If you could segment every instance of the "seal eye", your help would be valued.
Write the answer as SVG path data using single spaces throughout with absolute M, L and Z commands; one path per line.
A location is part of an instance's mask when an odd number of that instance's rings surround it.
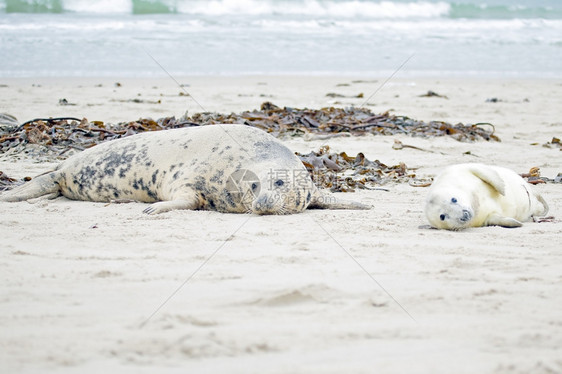
M 452 203 L 457 203 L 457 199 L 453 197 L 451 200 Z
M 277 180 L 275 183 L 276 186 L 279 187 L 283 186 L 284 185 L 284 181 L 282 180 Z
M 252 182 L 251 188 L 254 192 L 258 187 L 258 185 L 255 181 L 253 184 Z
M 445 214 L 441 214 L 440 216 L 440 220 L 443 221 L 444 221 L 446 217 Z

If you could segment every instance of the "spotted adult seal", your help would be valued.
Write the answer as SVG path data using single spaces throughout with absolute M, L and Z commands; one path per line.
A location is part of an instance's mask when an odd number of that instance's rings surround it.
M 343 209 L 369 209 L 361 203 L 339 201 L 329 194 L 323 193 L 316 188 L 303 164 L 295 154 L 278 140 L 262 130 L 242 125 L 211 125 L 138 134 L 98 145 L 75 155 L 60 164 L 55 170 L 39 176 L 27 183 L 1 195 L 0 201 L 21 201 L 44 196 L 52 198 L 62 195 L 70 199 L 100 202 L 124 199 L 153 203 L 143 211 L 151 215 L 177 209 L 201 209 L 225 212 L 267 214 L 289 214 L 301 212 L 308 208 Z
M 506 168 L 475 163 L 473 164 L 460 164 L 449 166 L 435 179 L 430 189 L 426 200 L 425 211 L 426 216 L 432 226 L 439 229 L 458 230 L 469 227 L 477 227 L 495 225 L 506 227 L 518 227 L 535 216 L 547 215 L 548 205 L 542 197 L 531 189 L 530 185 L 514 172 Z

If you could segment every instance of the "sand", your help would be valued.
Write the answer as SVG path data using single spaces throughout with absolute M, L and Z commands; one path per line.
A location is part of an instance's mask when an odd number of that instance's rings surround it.
M 35 203 L 0 203 L 0 264 L 2 279 L 0 290 L 0 361 L 3 373 L 70 372 L 185 373 L 562 373 L 562 251 L 561 247 L 562 187 L 553 183 L 535 186 L 549 203 L 554 222 L 528 223 L 517 229 L 490 227 L 454 232 L 424 229 L 423 202 L 427 189 L 389 183 L 387 191 L 362 191 L 343 196 L 374 205 L 371 211 L 312 211 L 290 216 L 250 216 L 201 211 L 175 211 L 155 216 L 142 215 L 143 203 L 112 205 L 59 199 Z M 328 143 L 334 151 L 359 152 L 388 164 L 405 163 L 421 177 L 432 177 L 447 165 L 460 162 L 483 162 L 506 166 L 522 174 L 537 165 L 544 176 L 554 178 L 562 169 L 562 152 L 542 145 L 562 134 L 561 106 L 562 80 L 396 78 L 384 86 L 367 104 L 374 112 L 390 111 L 417 119 L 467 123 L 492 122 L 502 142 L 461 143 L 449 138 L 375 137 L 285 140 L 289 148 L 306 153 Z M 69 116 L 114 122 L 198 112 L 204 110 L 170 79 L 4 79 L 0 79 L 0 111 L 14 115 L 22 122 L 36 117 Z M 333 105 L 361 105 L 385 80 L 344 77 L 184 77 L 177 79 L 205 110 L 227 112 L 257 108 L 265 100 L 283 106 L 318 108 Z M 33 176 L 53 167 L 54 163 L 38 163 L 22 154 L 0 154 L 0 169 L 13 177 Z M 408 148 L 392 150 L 394 139 L 432 152 Z M 419 97 L 431 90 L 448 97 Z M 62 97 L 75 106 L 58 106 Z M 326 93 L 336 93 L 350 97 L 329 98 Z M 364 99 L 351 97 L 363 93 Z

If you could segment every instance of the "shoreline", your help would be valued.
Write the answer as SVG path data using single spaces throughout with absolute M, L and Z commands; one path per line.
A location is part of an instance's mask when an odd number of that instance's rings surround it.
M 0 112 L 10 113 L 22 120 L 35 118 L 32 113 L 43 112 L 46 117 L 56 117 L 66 113 L 89 115 L 103 121 L 127 121 L 146 116 L 182 115 L 187 109 L 192 113 L 207 111 L 225 113 L 256 109 L 263 101 L 270 101 L 279 106 L 306 107 L 317 109 L 328 106 L 356 106 L 364 104 L 367 98 L 372 97 L 364 106 L 375 112 L 391 110 L 397 113 L 422 120 L 443 120 L 443 116 L 436 112 L 427 114 L 427 105 L 407 105 L 411 99 L 414 104 L 429 104 L 434 97 L 424 103 L 417 98 L 430 90 L 454 98 L 451 94 L 462 95 L 458 99 L 473 98 L 479 93 L 480 104 L 485 105 L 486 100 L 496 97 L 508 103 L 519 103 L 526 99 L 525 88 L 530 86 L 553 87 L 558 94 L 562 85 L 562 77 L 553 80 L 549 78 L 454 78 L 396 77 L 384 83 L 389 77 L 372 78 L 341 76 L 250 75 L 252 76 L 183 76 L 175 78 L 184 88 L 168 77 L 154 78 L 109 78 L 105 77 L 69 78 L 42 77 L 24 78 L 0 78 L 0 93 L 5 94 L 0 101 Z M 75 106 L 60 106 L 58 100 L 63 98 Z M 326 97 L 330 92 L 350 97 L 340 98 Z M 350 96 L 364 94 L 362 98 L 354 99 Z M 468 117 L 465 109 L 458 116 Z M 439 107 L 444 105 L 438 100 L 433 102 Z M 304 90 L 306 95 L 294 94 Z M 519 89 L 509 90 L 504 87 L 516 88 L 520 85 Z M 504 98 L 498 97 L 505 93 L 509 95 Z M 520 95 L 514 96 L 519 91 L 524 91 Z M 50 93 L 58 96 L 50 98 Z

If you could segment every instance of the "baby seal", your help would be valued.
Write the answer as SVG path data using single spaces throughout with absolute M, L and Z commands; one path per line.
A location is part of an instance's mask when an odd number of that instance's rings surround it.
M 152 132 L 139 134 L 100 144 L 75 155 L 62 162 L 55 170 L 39 176 L 27 183 L 1 195 L 0 201 L 22 201 L 43 196 L 53 198 L 62 195 L 70 199 L 100 202 L 108 202 L 120 199 L 129 199 L 152 204 L 143 211 L 149 215 L 177 209 L 204 209 L 222 212 L 266 214 L 289 214 L 301 212 L 308 208 L 341 209 L 370 209 L 361 203 L 339 201 L 329 194 L 321 193 L 313 183 L 306 169 L 298 157 L 277 139 L 262 130 L 242 125 L 211 125 Z
M 432 226 L 439 229 L 459 230 L 469 227 L 478 227 L 496 225 L 506 227 L 517 227 L 522 226 L 522 222 L 530 220 L 534 216 L 546 215 L 548 211 L 548 205 L 541 196 L 532 190 L 530 185 L 514 172 L 506 168 L 481 164 L 458 164 L 446 168 L 434 181 L 430 189 L 426 200 L 425 211 L 426 216 Z

